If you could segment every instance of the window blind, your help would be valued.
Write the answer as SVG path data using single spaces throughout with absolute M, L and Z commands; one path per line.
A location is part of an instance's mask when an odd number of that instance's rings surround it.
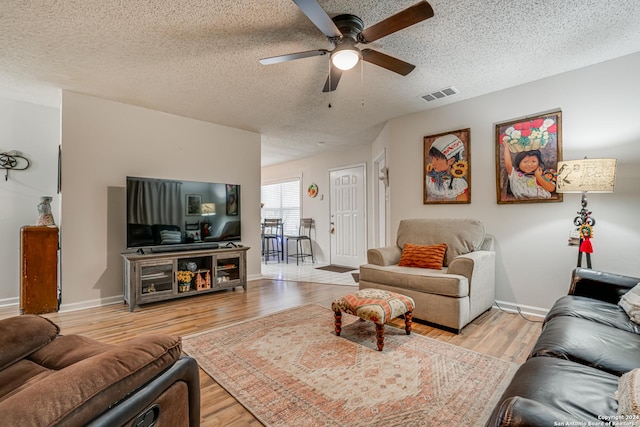
M 300 179 L 290 180 L 261 186 L 261 201 L 264 205 L 261 210 L 261 219 L 270 218 L 281 218 L 283 221 L 283 231 L 285 235 L 297 235 L 299 231 L 299 224 L 301 215 L 300 196 L 301 192 L 300 187 Z

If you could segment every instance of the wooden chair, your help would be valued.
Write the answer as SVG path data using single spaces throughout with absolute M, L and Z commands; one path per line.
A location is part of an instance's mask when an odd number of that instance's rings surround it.
M 315 221 L 311 218 L 301 218 L 297 235 L 288 235 L 284 236 L 285 240 L 285 246 L 287 250 L 287 254 L 286 258 L 288 263 L 289 257 L 296 257 L 296 264 L 298 265 L 300 260 L 304 261 L 305 258 L 310 257 L 313 263 L 316 261 L 313 253 L 313 245 L 311 239 L 311 231 Z M 296 242 L 296 254 L 289 254 L 289 240 L 292 240 Z M 305 252 L 303 243 L 305 241 L 309 242 L 308 243 L 309 252 Z

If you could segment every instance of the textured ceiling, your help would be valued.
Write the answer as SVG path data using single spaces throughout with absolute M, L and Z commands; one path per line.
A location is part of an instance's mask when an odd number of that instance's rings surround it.
M 329 42 L 291 0 L 75 0 L 44 1 L 4 0 L 0 1 L 0 96 L 48 105 L 59 105 L 59 88 L 261 133 L 263 166 L 355 144 L 371 143 L 388 119 L 436 107 L 640 51 L 640 1 L 634 0 L 430 0 L 436 16 L 367 45 L 417 66 L 406 78 L 368 63 L 344 73 L 337 90 L 328 94 L 321 91 L 329 71 L 328 55 L 263 67 L 259 58 L 315 49 L 331 49 Z M 418 2 L 415 0 L 318 0 L 329 16 L 345 13 L 359 15 L 367 27 Z M 428 104 L 419 96 L 452 85 L 460 93 Z

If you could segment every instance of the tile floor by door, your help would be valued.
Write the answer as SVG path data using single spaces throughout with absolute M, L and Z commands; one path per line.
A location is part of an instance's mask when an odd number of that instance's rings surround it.
M 352 272 L 338 273 L 317 269 L 317 267 L 322 267 L 327 265 L 325 264 L 306 262 L 300 264 L 270 261 L 266 264 L 262 262 L 261 267 L 262 277 L 266 279 L 286 280 L 333 284 L 352 286 L 359 286 L 351 273 L 359 273 L 358 268 L 354 268 Z

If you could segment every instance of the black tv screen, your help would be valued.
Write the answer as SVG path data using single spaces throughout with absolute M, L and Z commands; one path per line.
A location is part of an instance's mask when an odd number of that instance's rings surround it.
M 232 184 L 131 177 L 126 177 L 126 192 L 127 248 L 156 247 L 171 247 L 201 245 L 208 243 L 238 241 L 241 237 L 240 185 Z

